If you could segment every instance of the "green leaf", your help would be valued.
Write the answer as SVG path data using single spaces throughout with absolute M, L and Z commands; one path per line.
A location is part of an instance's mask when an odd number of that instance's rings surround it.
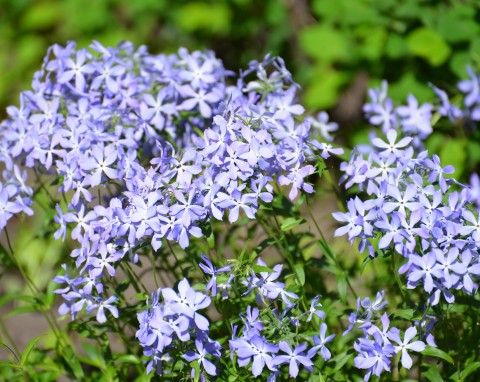
M 408 53 L 408 47 L 405 39 L 397 34 L 390 34 L 386 42 L 385 51 L 387 57 L 392 59 L 396 59 L 400 58 L 404 56 Z
M 144 373 L 145 374 L 140 375 L 139 377 L 135 379 L 135 382 L 147 382 L 151 381 L 151 380 L 155 375 L 155 373 L 146 374 L 146 370 Z
M 427 378 L 429 381 L 434 382 L 442 382 L 444 381 L 441 375 L 437 365 L 430 365 L 425 364 L 421 365 L 424 366 L 428 368 L 428 370 L 427 371 L 423 373 L 423 376 Z
M 320 61 L 325 63 L 329 63 L 339 61 L 345 61 L 351 58 L 351 52 L 349 48 L 349 42 L 344 34 L 330 26 L 325 24 L 318 24 L 305 28 L 300 32 L 299 41 L 301 47 L 307 55 Z
M 98 348 L 95 346 L 89 343 L 82 343 L 82 346 L 88 356 L 88 358 L 82 357 L 78 357 L 82 360 L 81 361 L 89 364 L 93 366 L 97 367 L 102 370 L 106 370 L 106 365 L 105 361 Z
M 445 62 L 450 55 L 451 51 L 450 47 L 438 33 L 433 30 L 426 27 L 420 27 L 410 33 L 407 38 L 407 42 L 409 49 L 412 53 L 425 59 L 433 66 L 438 66 Z
M 301 287 L 302 286 L 305 284 L 305 272 L 302 264 L 296 264 L 294 267 L 295 272 L 297 280 L 297 281 Z
M 305 82 L 308 84 L 305 88 L 304 97 L 305 106 L 309 109 L 325 109 L 333 106 L 337 101 L 340 88 L 349 79 L 349 75 L 344 71 L 337 71 L 331 67 L 319 66 L 314 69 L 308 77 L 310 78 Z
M 371 61 L 375 61 L 379 59 L 382 55 L 385 50 L 385 44 L 387 37 L 387 32 L 385 28 L 381 26 L 373 27 L 370 25 L 362 25 L 361 27 L 357 28 L 356 33 L 361 39 L 360 50 L 361 55 L 366 59 Z
M 403 318 L 407 320 L 411 320 L 413 318 L 415 311 L 414 309 L 401 309 L 396 311 L 394 315 L 396 317 L 398 317 Z
M 347 276 L 346 272 L 342 272 L 337 275 L 337 286 L 339 295 L 342 301 L 342 302 L 346 302 L 347 292 Z
M 471 63 L 472 62 L 472 58 L 470 54 L 471 53 L 461 51 L 459 52 L 455 52 L 451 59 L 449 61 L 449 66 L 453 73 L 459 77 L 461 77 L 459 78 L 465 77 L 467 65 Z
M 431 346 L 427 346 L 421 353 L 424 355 L 433 357 L 440 358 L 454 365 L 454 361 L 450 355 L 444 351 L 440 349 Z
M 48 1 L 38 1 L 29 6 L 26 11 L 22 16 L 21 25 L 27 30 L 39 30 L 49 28 L 54 26 L 62 17 L 62 8 L 55 5 Z
M 464 41 L 470 41 L 472 37 L 477 35 L 479 27 L 475 20 L 475 11 L 473 7 L 459 5 L 452 7 L 445 7 L 438 17 L 437 22 L 437 30 L 445 39 L 447 41 L 454 43 Z
M 27 313 L 34 312 L 39 310 L 37 306 L 35 305 L 30 305 L 26 306 L 22 306 L 17 308 L 10 311 L 6 314 L 5 313 L 4 318 L 8 318 L 14 316 Z
M 15 298 L 15 293 L 9 292 L 0 297 L 0 307 L 1 307 Z
M 231 11 L 225 4 L 217 3 L 210 3 L 195 1 L 184 5 L 176 12 L 175 19 L 178 27 L 189 33 L 203 30 L 215 34 L 223 35 L 228 33 L 232 24 L 231 20 L 232 16 Z
M 139 292 L 141 293 L 135 293 L 137 294 L 133 295 L 133 298 L 138 299 L 136 300 L 144 301 L 150 298 L 151 297 L 144 292 Z
M 480 368 L 480 361 L 476 361 L 478 362 L 474 362 L 466 366 L 464 369 L 461 373 L 461 379 L 464 380 L 465 380 L 466 377 L 475 371 Z
M 274 270 L 268 267 L 256 264 L 251 267 L 254 272 L 258 273 L 262 272 L 266 272 L 270 273 L 274 272 Z
M 201 373 L 200 366 L 199 362 L 193 362 L 194 376 L 194 382 L 199 382 Z
M 455 172 L 447 176 L 452 177 L 458 177 L 464 171 L 467 152 L 466 141 L 458 139 L 449 139 L 445 140 L 441 147 L 439 154 L 441 161 L 442 166 L 451 165 L 455 166 Z
M 479 142 L 469 139 L 467 144 L 468 154 L 469 159 L 475 164 L 476 164 L 480 163 L 480 142 Z
M 141 363 L 141 360 L 136 356 L 132 354 L 121 354 L 119 357 L 115 358 L 115 361 L 120 363 L 139 364 Z
M 23 369 L 23 366 L 10 362 L 2 361 L 0 361 L 0 369 L 3 368 Z
M 213 232 L 213 230 L 210 235 L 207 238 L 207 242 L 210 249 L 216 248 L 215 247 L 215 236 Z
M 73 373 L 75 377 L 79 380 L 83 380 L 85 375 L 82 367 L 78 359 L 71 348 L 65 348 L 62 353 L 62 357 L 65 362 L 69 367 Z
M 396 82 L 392 84 L 389 88 L 389 93 L 391 97 L 395 100 L 399 102 L 403 102 L 406 97 L 410 94 L 414 94 L 419 102 L 423 102 L 431 100 L 433 93 L 432 89 L 428 86 L 423 83 L 418 81 L 415 77 L 415 73 L 408 71 Z
M 282 222 L 281 227 L 280 227 L 282 231 L 286 231 L 290 230 L 299 225 L 305 222 L 305 220 L 303 219 L 299 219 L 291 217 L 286 219 Z
M 11 352 L 11 353 L 18 362 L 18 357 L 14 350 L 15 349 L 13 349 L 8 345 L 2 341 L 0 339 L 0 346 L 2 346 L 6 348 L 7 350 Z
M 31 340 L 27 345 L 21 357 L 20 363 L 23 367 L 24 366 L 30 354 L 34 347 L 41 338 L 44 335 L 40 335 Z
M 335 367 L 329 375 L 333 375 L 335 374 L 342 369 L 342 368 L 352 357 L 351 353 L 347 352 L 349 351 L 345 351 L 335 356 L 331 361 L 335 362 Z

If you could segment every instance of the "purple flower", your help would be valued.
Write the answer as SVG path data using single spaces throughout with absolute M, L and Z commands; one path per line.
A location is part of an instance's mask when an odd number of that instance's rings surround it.
M 391 333 L 389 336 L 390 339 L 398 344 L 398 346 L 394 346 L 396 353 L 402 352 L 401 359 L 402 366 L 408 369 L 412 368 L 412 360 L 408 352 L 413 350 L 419 352 L 423 351 L 426 347 L 423 341 L 410 341 L 416 336 L 417 332 L 416 327 L 411 327 L 406 330 L 403 341 L 400 338 L 399 333 Z
M 212 275 L 206 286 L 206 291 L 212 290 L 212 296 L 217 296 L 217 282 L 216 278 L 218 273 L 222 273 L 227 272 L 231 270 L 231 266 L 226 266 L 218 269 L 213 265 L 211 261 L 206 255 L 202 254 L 201 257 L 206 264 L 199 263 L 200 268 L 202 269 L 205 274 Z
M 397 135 L 397 130 L 389 129 L 386 133 L 387 138 L 389 143 L 383 142 L 380 138 L 376 138 L 372 139 L 372 144 L 377 147 L 384 150 L 380 153 L 385 156 L 389 156 L 391 154 L 398 156 L 401 154 L 403 148 L 404 148 L 412 141 L 412 137 L 405 137 L 396 143 Z
M 320 327 L 320 336 L 314 335 L 312 338 L 315 346 L 310 349 L 307 354 L 308 357 L 311 358 L 320 351 L 322 358 L 327 362 L 331 357 L 331 353 L 325 345 L 328 343 L 332 342 L 335 337 L 335 334 L 329 335 L 327 338 L 326 335 L 327 325 L 323 322 Z
M 467 107 L 470 107 L 479 102 L 480 98 L 480 82 L 479 76 L 475 74 L 475 73 L 469 65 L 467 71 L 471 79 L 469 80 L 464 80 L 459 82 L 458 85 L 459 90 L 464 93 L 468 93 L 466 97 L 464 102 Z
M 317 307 L 321 307 L 322 306 L 321 303 L 318 302 L 320 298 L 320 296 L 316 296 L 312 301 L 308 313 L 309 314 L 306 321 L 307 322 L 311 321 L 311 320 L 313 316 L 314 315 L 318 316 L 320 319 L 324 319 L 325 317 L 325 313 L 322 311 L 317 309 Z
M 82 169 L 87 171 L 94 170 L 94 171 L 90 176 L 90 182 L 91 186 L 97 186 L 101 184 L 102 178 L 102 174 L 105 174 L 108 178 L 113 179 L 117 179 L 117 171 L 110 167 L 117 159 L 117 152 L 113 148 L 109 146 L 105 147 L 102 145 L 98 145 L 93 147 L 92 152 L 91 151 L 93 157 L 88 157 L 80 163 Z
M 236 352 L 239 358 L 244 359 L 249 359 L 253 356 L 252 369 L 252 374 L 256 377 L 260 375 L 264 369 L 265 365 L 272 371 L 276 370 L 275 366 L 277 357 L 271 356 L 278 352 L 279 347 L 268 343 L 264 338 L 257 335 L 254 335 L 243 343 L 247 346 L 242 346 L 236 349 Z
M 395 348 L 389 343 L 385 344 L 381 343 L 384 341 L 376 341 L 360 338 L 359 342 L 354 344 L 355 349 L 360 353 L 355 357 L 354 362 L 355 367 L 368 370 L 363 380 L 368 381 L 371 374 L 378 376 L 384 371 L 390 371 L 391 358 L 395 353 Z
M 213 376 L 216 375 L 216 367 L 206 356 L 211 353 L 208 350 L 210 344 L 206 344 L 204 347 L 204 343 L 199 340 L 195 340 L 195 345 L 198 352 L 191 351 L 187 351 L 183 356 L 188 362 L 197 361 L 198 363 L 208 374 Z
M 107 299 L 107 300 L 96 303 L 95 304 L 89 305 L 88 310 L 90 312 L 96 308 L 98 308 L 96 318 L 99 323 L 105 323 L 107 320 L 105 314 L 105 309 L 109 310 L 112 315 L 116 318 L 119 316 L 118 309 L 113 305 L 112 304 L 119 300 L 116 296 L 112 296 Z
M 302 364 L 307 371 L 312 371 L 313 362 L 311 360 L 311 356 L 307 355 L 303 353 L 307 347 L 306 343 L 297 346 L 292 350 L 289 344 L 285 341 L 279 341 L 279 349 L 286 353 L 286 355 L 278 355 L 273 359 L 273 364 L 278 366 L 285 363 L 289 365 L 289 374 L 292 378 L 296 378 L 299 372 L 299 364 Z
M 94 67 L 90 64 L 85 62 L 89 58 L 89 54 L 86 49 L 82 49 L 76 52 L 76 60 L 69 58 L 65 59 L 64 65 L 65 69 L 58 79 L 59 83 L 66 83 L 73 79 L 75 80 L 75 88 L 78 92 L 83 93 L 85 89 L 86 80 L 85 75 L 87 75 L 94 72 Z
M 203 316 L 196 312 L 196 311 L 204 308 L 210 305 L 211 299 L 207 296 L 195 291 L 190 285 L 187 279 L 183 278 L 178 285 L 179 294 L 178 295 L 170 288 L 165 288 L 161 291 L 164 298 L 168 303 L 166 306 L 166 312 L 170 312 L 184 315 L 194 320 L 195 324 L 202 330 L 207 330 L 209 326 L 208 320 Z
M 401 106 L 397 107 L 397 113 L 402 118 L 401 122 L 405 133 L 409 133 L 414 132 L 419 134 L 421 138 L 425 138 L 432 133 L 432 127 L 430 122 L 432 115 L 433 106 L 427 103 L 423 104 L 419 108 L 418 101 L 411 93 L 407 98 L 408 106 Z

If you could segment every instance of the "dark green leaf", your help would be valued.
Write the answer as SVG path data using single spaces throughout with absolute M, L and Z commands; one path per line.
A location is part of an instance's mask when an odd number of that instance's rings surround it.
M 474 19 L 475 15 L 475 11 L 472 7 L 464 6 L 455 6 L 453 7 L 445 7 L 443 11 L 437 19 L 438 31 L 446 40 L 453 43 L 463 41 L 467 41 L 471 40 L 472 36 L 477 36 L 478 32 L 478 25 Z
M 3 368 L 23 369 L 23 366 L 10 362 L 2 361 L 0 361 L 0 369 Z
M 286 231 L 290 230 L 299 225 L 304 223 L 306 221 L 303 219 L 297 219 L 292 217 L 286 219 L 282 222 L 281 227 L 280 227 L 282 231 Z
M 346 38 L 346 35 L 333 27 L 323 23 L 307 27 L 300 32 L 299 39 L 300 45 L 305 52 L 305 53 L 321 62 L 328 63 L 347 60 L 351 57 L 349 50 L 349 42 Z
M 274 272 L 274 270 L 268 267 L 256 264 L 251 267 L 253 271 L 257 273 L 264 272 L 270 273 Z
M 21 357 L 20 363 L 23 367 L 24 366 L 30 354 L 34 347 L 41 338 L 44 335 L 40 335 L 31 340 L 27 345 Z
M 465 380 L 466 377 L 475 371 L 480 368 L 480 361 L 479 361 L 468 364 L 462 372 L 461 370 L 461 379 L 464 380 Z
M 426 377 L 429 381 L 434 382 L 442 382 L 444 381 L 441 375 L 437 365 L 424 364 L 423 366 L 425 366 L 429 369 L 427 371 L 423 373 L 423 376 Z
M 150 296 L 144 292 L 140 292 L 142 293 L 137 293 L 132 297 L 138 300 L 144 301 L 150 298 Z
M 426 27 L 420 27 L 410 33 L 407 39 L 407 43 L 409 48 L 412 53 L 425 59 L 433 66 L 438 66 L 445 62 L 450 55 L 451 51 L 449 46 L 440 35 L 433 30 Z
M 95 346 L 89 343 L 82 343 L 82 346 L 89 358 L 85 359 L 84 357 L 81 357 L 81 361 L 87 363 L 91 365 L 99 368 L 103 370 L 106 369 L 106 365 L 104 359 L 100 353 L 99 349 Z
M 463 170 L 464 170 L 467 152 L 466 145 L 466 141 L 462 139 L 448 139 L 443 142 L 439 155 L 441 162 L 442 166 L 451 165 L 455 166 L 455 173 L 448 175 L 453 177 L 462 174 Z
M 415 311 L 414 309 L 399 309 L 401 310 L 396 310 L 396 312 L 394 314 L 395 317 L 398 317 L 403 318 L 407 320 L 411 320 L 413 318 Z
M 121 363 L 141 364 L 141 360 L 136 356 L 132 354 L 123 354 L 116 358 L 115 357 L 115 361 Z
M 305 272 L 302 264 L 296 264 L 294 268 L 297 280 L 297 281 L 301 287 L 302 286 L 305 284 Z
M 26 306 L 22 306 L 14 309 L 5 314 L 4 317 L 7 318 L 22 314 L 38 311 L 38 306 L 34 305 L 30 305 Z
M 442 350 L 431 346 L 427 346 L 422 352 L 423 355 L 439 358 L 440 358 L 452 364 L 454 364 L 454 362 L 452 358 L 449 354 Z

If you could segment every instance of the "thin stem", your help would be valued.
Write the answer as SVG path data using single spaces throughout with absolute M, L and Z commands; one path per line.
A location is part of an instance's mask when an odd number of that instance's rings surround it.
M 395 355 L 394 359 L 393 357 L 392 368 L 392 381 L 396 382 L 399 381 L 399 366 L 400 352 L 399 354 Z
M 317 231 L 320 235 L 321 237 L 321 241 L 326 244 L 328 244 L 323 233 L 314 216 L 309 203 L 308 198 L 306 198 L 306 202 L 307 208 L 309 215 L 311 218 Z M 332 252 L 332 256 L 331 256 L 335 263 L 335 266 L 343 272 L 345 273 L 345 271 L 343 267 L 334 254 Z M 355 299 L 358 297 L 353 287 L 352 286 L 348 277 L 345 277 L 346 282 Z
M 168 239 L 166 239 L 166 242 L 170 250 L 170 252 L 174 258 L 176 262 L 177 265 L 180 265 L 180 262 L 175 253 Z M 177 279 L 181 278 L 177 275 L 176 268 L 171 266 L 167 259 L 165 261 L 169 270 L 175 275 L 176 279 Z M 182 270 L 182 275 L 183 273 L 183 268 Z
M 20 364 L 20 359 L 18 358 L 17 353 L 20 354 L 19 350 L 9 332 L 4 322 L 3 317 L 0 316 L 0 327 L 1 325 L 3 331 L 13 348 L 12 350 L 6 343 L 2 343 L 13 355 L 18 363 Z
M 39 184 L 41 189 L 43 189 L 52 203 L 52 206 L 54 206 L 59 202 L 53 199 L 53 198 L 41 180 L 39 175 L 35 167 L 33 167 L 34 172 L 36 179 Z
M 392 272 L 394 273 L 395 277 L 397 283 L 399 288 L 402 295 L 403 300 L 406 301 L 407 296 L 406 295 L 404 289 L 403 291 L 403 286 L 399 277 L 398 270 L 397 272 L 395 261 L 395 255 L 394 251 L 391 255 Z
M 130 273 L 130 271 L 126 266 L 124 262 L 120 262 L 120 266 L 124 272 L 125 272 L 132 282 L 132 284 L 134 288 L 137 293 L 141 293 L 142 292 L 135 278 Z
M 145 286 L 143 282 L 138 276 L 131 266 L 130 263 L 126 262 L 125 264 L 128 269 L 129 269 L 132 276 L 136 278 L 139 283 L 148 295 L 149 291 L 148 288 Z
M 157 270 L 155 262 L 153 257 L 153 253 L 152 252 L 152 256 L 147 256 L 150 261 L 150 262 L 152 266 L 153 277 L 154 279 L 155 285 L 157 289 L 159 288 L 159 284 L 157 278 Z
M 263 227 L 271 237 L 275 239 L 276 245 L 279 250 L 280 254 L 287 260 L 295 278 L 297 281 L 298 285 L 301 285 L 301 281 L 299 276 L 295 268 L 294 260 L 289 248 L 289 244 L 285 236 L 281 230 L 280 225 L 274 212 L 273 216 L 277 226 L 280 235 L 280 240 L 278 240 L 275 236 L 277 235 L 272 231 L 268 225 L 262 224 Z M 308 310 L 305 300 L 302 297 L 301 302 L 304 309 Z M 280 241 L 281 239 L 283 241 L 283 245 L 280 245 Z M 304 289 L 302 287 L 301 291 L 304 293 Z
M 9 256 L 12 262 L 17 268 L 20 272 L 31 292 L 35 296 L 39 296 L 41 293 L 33 281 L 29 276 L 21 264 L 16 258 L 11 242 L 8 232 L 7 227 L 4 230 L 10 252 Z M 40 306 L 41 308 L 40 310 L 44 317 L 47 321 L 51 329 L 59 342 L 60 344 L 64 339 L 61 330 L 57 323 L 55 318 L 49 309 L 46 309 L 42 302 Z M 49 314 L 51 314 L 51 318 L 50 319 Z

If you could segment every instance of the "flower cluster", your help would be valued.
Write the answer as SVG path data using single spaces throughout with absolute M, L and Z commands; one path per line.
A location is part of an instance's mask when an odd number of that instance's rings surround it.
M 367 297 L 363 300 L 357 299 L 357 311 L 349 316 L 350 326 L 344 334 L 349 333 L 357 324 L 359 329 L 362 329 L 363 334 L 353 346 L 358 353 L 354 360 L 355 367 L 366 370 L 364 380 L 367 382 L 372 374 L 378 376 L 385 371 L 390 372 L 392 359 L 401 352 L 401 363 L 404 368 L 411 369 L 413 362 L 411 356 L 407 353 L 410 351 L 421 352 L 427 347 L 422 340 L 412 341 L 417 335 L 417 328 L 413 326 L 406 329 L 403 340 L 401 338 L 401 332 L 398 328 L 390 326 L 390 320 L 387 314 L 383 313 L 380 318 L 380 313 L 387 303 L 384 299 L 384 292 L 380 291 L 377 295 L 374 301 Z M 427 333 L 427 341 L 430 345 L 435 346 L 431 333 Z M 380 327 L 375 324 L 379 320 L 382 326 Z
M 381 253 L 393 249 L 408 261 L 398 271 L 407 274 L 407 288 L 415 288 L 420 284 L 429 295 L 429 303 L 437 305 L 442 294 L 447 302 L 454 302 L 453 291 L 458 289 L 472 295 L 478 287 L 475 281 L 480 277 L 478 242 L 480 235 L 478 213 L 472 204 L 475 200 L 469 188 L 447 177 L 454 172 L 453 166 L 442 166 L 437 155 L 429 156 L 427 151 L 417 152 L 412 146 L 413 137 L 409 136 L 399 139 L 399 131 L 388 127 L 385 141 L 378 137 L 373 137 L 371 150 L 368 156 L 353 152 L 349 163 L 344 162 L 340 167 L 345 173 L 342 179 L 348 188 L 355 184 L 369 196 L 364 200 L 357 196 L 348 201 L 348 212 L 334 212 L 334 219 L 347 224 L 336 230 L 335 235 L 348 235 L 351 242 L 360 238 L 359 251 L 368 247 L 371 257 L 376 255 L 372 241 L 378 239 L 378 248 Z M 403 132 L 410 135 L 410 129 Z
M 217 374 L 216 367 L 207 355 L 218 359 L 221 355 L 221 345 L 209 337 L 209 328 L 210 324 L 207 318 L 197 311 L 207 308 L 211 302 L 210 297 L 193 289 L 186 278 L 178 283 L 178 293 L 170 288 L 159 289 L 156 293 L 152 293 L 152 299 L 149 309 L 138 314 L 138 319 L 140 323 L 140 327 L 136 334 L 140 344 L 144 349 L 144 354 L 152 359 L 147 366 L 147 374 L 155 369 L 158 374 L 162 375 L 164 368 L 162 361 L 168 362 L 181 357 L 190 362 L 196 361 L 203 371 L 212 376 Z M 191 350 L 195 344 L 195 350 Z M 192 368 L 192 378 L 194 373 Z
M 9 162 L 6 169 L 3 172 L 3 181 L 0 182 L 0 232 L 6 227 L 7 223 L 15 214 L 24 213 L 28 215 L 32 215 L 33 211 L 30 207 L 32 204 L 33 189 L 25 183 L 27 175 L 26 171 L 21 172 L 18 166 Z
M 368 120 L 372 125 L 381 126 L 384 133 L 391 129 L 398 129 L 403 131 L 410 136 L 417 136 L 422 140 L 432 133 L 431 121 L 433 105 L 427 103 L 419 105 L 418 101 L 411 93 L 408 98 L 408 105 L 402 105 L 395 107 L 393 101 L 387 96 L 388 87 L 387 82 L 383 80 L 381 88 L 373 89 L 369 90 L 370 103 L 366 103 L 363 108 Z
M 287 364 L 290 377 L 295 378 L 303 366 L 308 372 L 312 370 L 314 357 L 319 353 L 324 360 L 330 359 L 331 354 L 326 345 L 334 339 L 335 335 L 326 336 L 327 326 L 323 321 L 319 326 L 314 317 L 325 319 L 325 313 L 320 309 L 319 296 L 312 299 L 309 310 L 303 312 L 297 304 L 298 296 L 294 293 L 287 290 L 284 283 L 278 280 L 281 276 L 283 265 L 277 264 L 271 270 L 259 257 L 255 267 L 261 268 L 257 272 L 252 269 L 245 275 L 233 264 L 217 269 L 208 257 L 202 255 L 203 261 L 199 266 L 210 279 L 205 288 L 213 297 L 217 295 L 217 291 L 222 290 L 221 299 L 240 297 L 244 300 L 254 296 L 253 305 L 248 305 L 236 324 L 232 324 L 232 335 L 228 343 L 232 362 L 235 356 L 239 367 L 249 368 L 253 377 L 258 377 L 264 372 L 265 368 L 269 370 L 268 381 L 274 381 L 281 372 L 281 365 Z M 149 373 L 155 365 L 159 374 L 163 373 L 160 360 L 170 358 L 165 356 L 168 351 L 173 351 L 173 344 L 195 340 L 197 352 L 189 351 L 182 357 L 190 362 L 197 361 L 205 372 L 210 375 L 217 375 L 217 366 L 204 356 L 219 357 L 222 349 L 218 343 L 210 338 L 208 321 L 196 311 L 207 307 L 211 302 L 211 298 L 192 289 L 185 279 L 180 282 L 178 295 L 168 288 L 161 290 L 164 302 L 158 304 L 160 292 L 153 296 L 152 307 L 138 315 L 140 326 L 137 336 L 144 349 L 144 353 L 151 359 L 146 367 Z M 302 326 L 320 329 L 318 335 L 301 337 L 305 341 L 300 343 L 296 335 Z M 174 349 L 184 349 L 177 344 Z
M 127 256 L 136 262 L 138 248 L 147 245 L 158 251 L 164 239 L 176 242 L 183 248 L 188 247 L 191 237 L 203 236 L 201 227 L 213 219 L 222 220 L 227 210 L 229 222 L 235 222 L 243 211 L 252 220 L 261 203 L 272 201 L 273 182 L 290 187 L 289 198 L 294 199 L 300 190 L 312 192 L 313 188 L 305 179 L 316 170 L 309 162 L 316 152 L 325 158 L 342 151 L 313 138 L 314 127 L 329 140 L 332 128 L 325 113 L 319 115 L 320 120 L 303 118 L 304 108 L 295 101 L 297 87 L 281 59 L 267 56 L 263 62 L 252 62 L 247 70 L 240 74 L 232 86 L 226 80 L 233 76 L 211 52 L 187 52 L 184 48 L 171 55 L 150 55 L 144 46 L 137 49 L 130 43 L 122 43 L 116 48 L 107 48 L 96 42 L 89 49 L 76 49 L 75 43 L 50 48 L 40 71 L 35 74 L 32 89 L 21 94 L 19 107 L 9 107 L 8 112 L 10 118 L 0 125 L 1 160 L 11 170 L 15 160 L 55 178 L 68 203 L 66 211 L 58 205 L 55 221 L 59 226 L 54 238 L 65 240 L 68 228 L 72 226 L 71 237 L 81 245 L 71 253 L 80 274 L 62 293 L 74 318 L 80 306 L 94 306 L 106 291 L 101 278 L 115 275 L 117 266 Z M 28 196 L 32 193 L 24 186 L 15 188 L 2 185 L 0 217 L 2 225 L 16 212 L 30 213 Z M 15 170 L 17 184 L 27 180 Z

